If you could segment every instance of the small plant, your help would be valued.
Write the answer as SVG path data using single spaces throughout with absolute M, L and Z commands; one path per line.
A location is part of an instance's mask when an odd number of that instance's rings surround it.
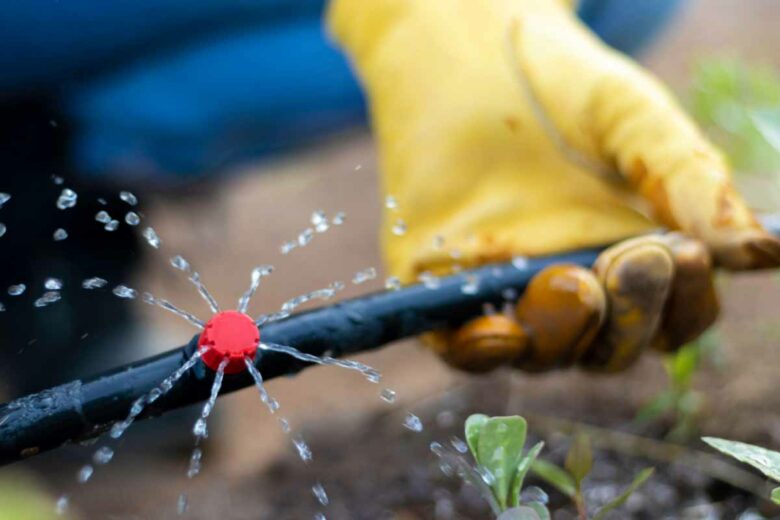
M 524 453 L 527 429 L 527 424 L 524 418 L 519 416 L 499 417 L 490 417 L 480 414 L 470 415 L 465 424 L 465 435 L 470 450 L 479 465 L 488 475 L 487 480 L 501 512 L 498 520 L 547 520 L 551 517 L 545 505 L 538 502 L 521 503 L 521 493 L 524 479 L 542 448 L 544 443 L 540 442 Z
M 710 57 L 700 61 L 693 70 L 691 87 L 688 93 L 688 107 L 693 116 L 716 144 L 725 152 L 735 173 L 735 180 L 753 207 L 775 211 L 780 203 L 780 191 L 778 182 L 780 171 L 780 75 L 770 66 L 746 63 L 742 60 L 725 57 Z M 636 421 L 645 424 L 669 415 L 674 423 L 667 437 L 676 441 L 686 441 L 695 436 L 697 423 L 704 401 L 700 393 L 693 388 L 693 377 L 707 360 L 717 363 L 719 355 L 719 341 L 715 333 L 710 331 L 697 340 L 681 347 L 676 353 L 665 356 L 664 365 L 669 385 L 637 413 Z M 728 276 L 722 273 L 718 278 L 721 285 L 728 281 Z
M 594 520 L 603 520 L 609 512 L 623 505 L 633 493 L 643 485 L 653 474 L 654 468 L 650 467 L 642 470 L 636 475 L 631 483 L 622 493 L 600 508 L 593 516 L 589 516 L 583 493 L 583 481 L 592 469 L 593 460 L 589 438 L 583 434 L 578 434 L 574 439 L 564 462 L 564 468 L 543 460 L 536 460 L 532 468 L 533 473 L 540 478 L 550 484 L 572 500 L 580 520 L 586 520 L 590 518 Z
M 654 396 L 652 400 L 639 409 L 634 420 L 640 425 L 646 425 L 665 416 L 671 418 L 672 424 L 667 436 L 672 441 L 683 442 L 691 440 L 697 433 L 698 422 L 705 404 L 705 398 L 694 386 L 694 377 L 704 366 L 713 367 L 717 370 L 724 370 L 726 365 L 722 349 L 722 340 L 717 329 L 710 329 L 696 340 L 681 347 L 677 352 L 664 356 L 663 365 L 667 378 L 667 387 Z
M 703 437 L 702 440 L 717 450 L 744 463 L 748 464 L 757 469 L 766 476 L 780 484 L 780 452 L 770 450 L 750 444 L 712 437 Z M 776 487 L 771 493 L 770 497 L 773 502 L 780 505 L 780 487 Z
M 580 519 L 585 520 L 589 518 L 583 492 L 583 481 L 592 469 L 593 460 L 590 442 L 586 435 L 577 435 L 567 455 L 564 468 L 538 458 L 544 444 L 540 441 L 525 453 L 524 448 L 527 430 L 527 424 L 524 418 L 519 416 L 497 417 L 476 414 L 469 417 L 465 425 L 465 432 L 469 449 L 480 467 L 488 475 L 487 479 L 500 512 L 497 520 L 550 520 L 550 513 L 546 505 L 536 501 L 523 502 L 521 498 L 523 483 L 529 470 L 571 499 L 577 510 Z M 637 474 L 625 491 L 597 511 L 592 520 L 603 520 L 609 512 L 624 504 L 633 493 L 646 482 L 653 472 L 653 468 L 646 468 Z

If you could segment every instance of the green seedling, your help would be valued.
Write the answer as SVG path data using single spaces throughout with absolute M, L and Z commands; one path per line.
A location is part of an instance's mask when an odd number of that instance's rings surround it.
M 770 450 L 757 446 L 745 443 L 712 437 L 703 437 L 702 440 L 717 450 L 744 463 L 749 464 L 774 481 L 780 483 L 780 452 Z M 770 499 L 776 504 L 780 505 L 780 487 L 776 487 L 771 493 Z
M 499 520 L 547 520 L 551 517 L 545 505 L 537 502 L 521 503 L 521 492 L 525 477 L 543 447 L 543 442 L 536 443 L 529 451 L 524 451 L 528 423 L 521 416 L 497 417 L 490 417 L 480 414 L 469 416 L 465 424 L 465 436 L 471 452 L 477 462 L 490 476 L 490 487 L 501 512 Z
M 663 364 L 668 380 L 667 387 L 656 395 L 652 400 L 638 411 L 634 421 L 640 424 L 647 424 L 669 415 L 674 423 L 668 434 L 668 438 L 682 442 L 688 440 L 696 433 L 698 420 L 703 407 L 704 398 L 694 387 L 694 377 L 706 362 L 717 366 L 721 342 L 716 331 L 710 330 L 697 340 L 682 347 L 675 353 L 664 357 Z
M 550 520 L 550 512 L 544 504 L 537 502 L 524 503 L 521 499 L 522 488 L 526 475 L 530 471 L 571 499 L 577 510 L 580 520 L 589 519 L 583 492 L 583 482 L 592 469 L 593 458 L 590 440 L 586 435 L 576 435 L 567 456 L 563 468 L 537 457 L 543 448 L 543 442 L 539 442 L 526 452 L 524 448 L 527 431 L 527 423 L 521 416 L 497 417 L 476 414 L 469 417 L 465 425 L 465 434 L 470 450 L 480 467 L 490 475 L 489 481 L 491 490 L 500 510 L 497 520 Z M 624 504 L 633 493 L 646 482 L 653 472 L 653 468 L 646 468 L 637 474 L 626 490 L 592 515 L 592 520 L 603 520 L 609 512 Z
M 591 518 L 595 520 L 603 520 L 609 512 L 623 505 L 633 493 L 643 485 L 654 472 L 654 468 L 645 468 L 636 475 L 630 485 L 619 495 L 603 506 L 591 517 L 589 516 L 583 493 L 583 481 L 591 471 L 593 462 L 590 441 L 586 435 L 580 434 L 575 437 L 567 456 L 563 468 L 544 460 L 537 459 L 533 465 L 532 470 L 535 475 L 557 489 L 571 500 L 577 510 L 579 519 L 584 520 Z

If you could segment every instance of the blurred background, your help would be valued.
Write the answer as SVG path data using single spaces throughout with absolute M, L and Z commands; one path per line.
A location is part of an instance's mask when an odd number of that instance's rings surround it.
M 252 267 L 269 262 L 278 268 L 252 302 L 252 314 L 274 311 L 284 300 L 376 266 L 377 280 L 347 289 L 339 297 L 346 298 L 383 288 L 377 233 L 381 206 L 375 152 L 367 127 L 361 94 L 344 59 L 321 34 L 322 1 L 113 2 L 31 0 L 0 5 L 0 159 L 0 191 L 13 194 L 0 213 L 7 230 L 0 240 L 0 303 L 0 400 L 5 400 L 182 345 L 195 331 L 184 322 L 158 308 L 79 288 L 82 279 L 94 276 L 155 293 L 204 318 L 209 311 L 185 278 L 168 266 L 168 258 L 179 253 L 190 261 L 220 302 L 233 302 L 246 288 Z M 598 379 L 573 371 L 532 376 L 501 371 L 477 378 L 452 371 L 412 340 L 358 358 L 382 371 L 385 384 L 399 393 L 392 407 L 378 399 L 379 389 L 358 375 L 323 367 L 267 385 L 295 430 L 304 432 L 314 451 L 314 461 L 305 468 L 253 389 L 222 397 L 215 412 L 201 476 L 189 481 L 185 474 L 196 408 L 140 424 L 127 436 L 113 461 L 82 486 L 74 476 L 95 448 L 73 445 L 0 470 L 0 496 L 21 502 L 13 518 L 33 502 L 51 512 L 58 497 L 67 495 L 72 518 L 173 518 L 178 495 L 187 491 L 191 518 L 311 518 L 318 508 L 310 487 L 320 480 L 331 495 L 328 518 L 482 518 L 486 510 L 474 493 L 439 474 L 427 444 L 459 433 L 463 420 L 472 412 L 549 416 L 617 428 L 629 427 L 661 437 L 702 432 L 777 446 L 780 442 L 780 396 L 776 389 L 780 333 L 775 318 L 780 292 L 773 273 L 721 277 L 725 315 L 718 328 L 677 361 L 648 356 L 626 374 Z M 780 114 L 767 108 L 780 106 L 779 4 L 774 0 L 691 0 L 679 2 L 614 0 L 583 2 L 580 15 L 610 43 L 631 53 L 672 87 L 734 162 L 738 183 L 756 208 L 775 211 L 779 204 Z M 715 503 L 711 518 L 727 518 L 751 499 L 718 489 L 708 478 L 670 470 L 664 480 L 677 510 Z M 312 211 L 346 212 L 347 221 L 292 255 L 280 255 L 279 246 L 307 227 Z M 62 300 L 42 308 L 33 307 L 48 276 L 63 280 Z M 121 189 L 137 195 L 142 226 L 131 227 L 122 220 L 130 207 L 117 196 Z M 78 193 L 78 205 L 64 212 L 54 205 L 64 187 Z M 418 435 L 400 427 L 409 409 L 420 416 L 426 428 Z M 103 209 L 121 222 L 118 230 L 109 233 L 93 217 Z M 138 232 L 152 225 L 163 242 L 159 251 L 149 247 Z M 28 287 L 20 297 L 7 295 L 4 288 L 22 282 Z M 605 473 L 632 463 L 605 458 Z M 64 241 L 52 239 L 58 227 L 69 233 Z M 556 436 L 547 439 L 554 454 Z

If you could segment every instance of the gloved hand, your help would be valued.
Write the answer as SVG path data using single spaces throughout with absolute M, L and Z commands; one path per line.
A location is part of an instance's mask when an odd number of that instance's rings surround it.
M 625 57 L 607 48 L 576 19 L 569 2 L 558 0 L 332 0 L 329 13 L 330 30 L 350 56 L 368 94 L 374 130 L 378 142 L 384 192 L 397 200 L 398 208 L 384 211 L 383 251 L 391 272 L 409 283 L 426 271 L 441 274 L 487 262 L 505 261 L 516 255 L 539 255 L 610 243 L 647 233 L 661 225 L 685 233 L 633 238 L 603 252 L 592 271 L 565 265 L 545 269 L 531 283 L 512 315 L 485 316 L 439 337 L 436 347 L 447 360 L 463 369 L 484 370 L 506 362 L 531 371 L 575 364 L 611 371 L 627 368 L 647 346 L 669 351 L 699 335 L 716 317 L 718 308 L 711 280 L 712 261 L 736 270 L 769 267 L 780 264 L 780 241 L 763 230 L 731 185 L 727 162 L 683 113 L 663 86 Z M 391 231 L 397 219 L 406 222 L 408 231 L 399 237 Z

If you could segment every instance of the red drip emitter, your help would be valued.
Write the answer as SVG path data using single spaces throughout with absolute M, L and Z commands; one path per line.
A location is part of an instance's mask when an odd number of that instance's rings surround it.
M 237 374 L 246 368 L 244 357 L 254 359 L 260 340 L 260 331 L 250 316 L 234 310 L 227 310 L 215 314 L 206 324 L 198 342 L 198 348 L 202 355 L 201 359 L 206 366 L 216 371 L 224 360 L 229 360 L 223 371 L 227 374 Z

